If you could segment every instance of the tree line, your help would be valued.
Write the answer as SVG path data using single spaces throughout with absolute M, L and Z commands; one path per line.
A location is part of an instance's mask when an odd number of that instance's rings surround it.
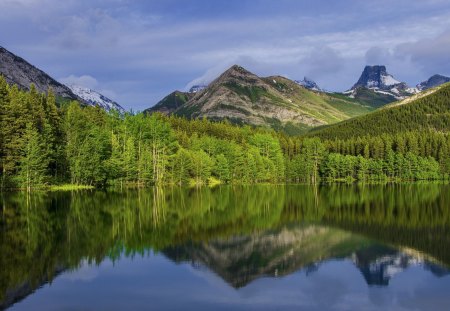
M 371 113 L 335 124 L 328 127 L 313 129 L 310 135 L 326 139 L 332 139 L 336 138 L 343 139 L 348 139 L 352 137 L 359 137 L 366 136 L 368 132 L 372 135 L 379 135 L 387 133 L 393 134 L 402 132 L 432 129 L 436 131 L 450 131 L 450 84 L 447 83 L 431 94 L 402 105 L 395 107 L 382 108 Z
M 295 137 L 267 129 L 233 125 L 227 121 L 213 122 L 205 119 L 189 120 L 179 117 L 156 114 L 106 112 L 99 107 L 83 106 L 76 102 L 57 104 L 55 95 L 51 90 L 46 94 L 40 94 L 32 85 L 29 91 L 23 91 L 14 86 L 10 86 L 0 77 L 0 158 L 1 188 L 33 188 L 66 183 L 99 187 L 110 185 L 132 185 L 137 186 L 171 184 L 175 185 L 223 183 L 240 184 L 300 182 L 312 183 L 342 181 L 400 181 L 446 179 L 450 172 L 450 138 L 447 133 L 428 130 L 424 131 L 412 131 L 344 139 L 327 139 L 315 137 Z

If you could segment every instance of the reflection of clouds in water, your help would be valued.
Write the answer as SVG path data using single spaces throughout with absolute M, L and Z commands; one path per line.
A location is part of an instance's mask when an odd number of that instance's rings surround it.
M 94 264 L 90 264 L 86 261 L 84 259 L 80 265 L 80 266 L 77 270 L 71 271 L 64 273 L 61 277 L 61 279 L 64 279 L 72 281 L 79 281 L 88 282 L 94 280 L 99 274 L 99 268 L 98 266 Z
M 393 305 L 395 301 L 395 296 L 394 298 L 393 292 L 386 290 L 388 288 L 384 287 L 370 287 L 368 293 L 368 298 L 371 303 L 375 306 L 383 307 L 388 307 Z
M 304 293 L 314 305 L 317 310 L 325 310 L 328 308 L 334 307 L 342 301 L 343 301 L 346 295 L 349 294 L 349 289 L 345 281 L 345 280 L 335 277 L 323 275 L 319 275 L 318 277 L 310 278 L 310 281 L 308 285 L 304 290 Z
M 215 289 L 222 290 L 220 291 L 225 291 L 228 293 L 234 293 L 234 289 L 229 285 L 221 278 L 216 274 L 212 272 L 207 268 L 202 266 L 194 267 L 190 264 L 186 264 L 186 266 L 190 273 L 195 276 L 202 279 L 202 280 L 206 281 L 206 283 Z
M 396 297 L 399 306 L 409 310 L 411 309 L 424 311 L 431 310 L 449 310 L 449 298 L 450 278 L 449 276 L 438 278 L 439 282 L 436 282 L 436 277 L 426 273 L 417 269 L 417 275 L 422 277 L 410 278 L 405 278 L 405 283 L 409 284 L 406 289 L 397 290 Z

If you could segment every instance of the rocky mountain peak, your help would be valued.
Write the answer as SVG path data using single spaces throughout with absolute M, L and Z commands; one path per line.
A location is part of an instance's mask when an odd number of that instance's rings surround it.
M 359 87 L 372 88 L 376 88 L 380 89 L 389 90 L 393 87 L 402 83 L 394 78 L 391 74 L 388 73 L 385 66 L 381 65 L 377 65 L 373 66 L 366 66 L 363 71 L 359 79 L 356 84 L 351 89 L 355 89 Z
M 300 85 L 308 89 L 315 91 L 322 91 L 322 90 L 315 81 L 305 76 L 303 80 L 299 81 L 296 80 L 295 82 Z
M 421 91 L 426 90 L 431 88 L 436 87 L 445 83 L 450 82 L 450 77 L 443 76 L 443 75 L 436 74 L 432 76 L 427 80 L 422 82 L 417 85 L 417 89 Z
M 219 82 L 221 83 L 226 82 L 230 82 L 239 80 L 240 81 L 245 81 L 249 83 L 254 83 L 260 79 L 259 77 L 242 67 L 238 65 L 234 65 L 228 69 L 217 78 L 212 84 Z

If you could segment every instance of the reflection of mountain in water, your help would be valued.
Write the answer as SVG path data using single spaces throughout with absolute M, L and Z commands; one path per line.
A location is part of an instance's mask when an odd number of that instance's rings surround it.
M 291 228 L 275 232 L 269 232 L 247 236 L 233 237 L 229 239 L 185 245 L 166 249 L 164 253 L 170 258 L 176 261 L 191 261 L 195 266 L 199 264 L 209 267 L 234 287 L 243 287 L 253 280 L 262 276 L 280 276 L 288 274 L 326 258 L 343 256 L 347 250 L 347 245 L 364 245 L 365 239 L 353 236 L 349 233 L 320 226 L 311 225 Z
M 410 254 L 385 247 L 374 246 L 362 251 L 355 252 L 352 257 L 354 264 L 358 267 L 365 279 L 368 285 L 372 285 L 385 286 L 389 285 L 389 281 L 396 275 L 409 268 L 419 266 L 431 272 L 438 277 L 450 274 L 449 270 L 427 259 L 422 255 L 418 254 Z
M 149 250 L 162 251 L 175 261 L 190 261 L 199 266 L 210 268 L 234 287 L 241 287 L 262 276 L 282 276 L 300 270 L 307 274 L 314 273 L 323 261 L 338 258 L 352 259 L 370 284 L 386 285 L 396 272 L 417 264 L 437 276 L 447 275 L 449 271 L 433 262 L 440 262 L 450 267 L 450 249 L 445 246 L 450 244 L 450 185 L 427 184 L 400 186 L 334 186 L 330 187 L 280 186 L 228 187 L 184 189 L 175 187 L 168 189 L 153 188 L 149 191 L 98 192 L 18 193 L 0 194 L 1 215 L 0 224 L 0 309 L 55 278 L 61 268 L 78 269 L 82 261 L 101 263 L 106 257 L 114 261 L 121 257 L 143 254 Z
M 195 268 L 206 267 L 212 270 L 233 287 L 237 288 L 246 286 L 255 279 L 266 276 L 275 277 L 287 275 L 302 269 L 307 275 L 320 269 L 320 264 L 325 261 L 335 259 L 349 258 L 361 272 L 368 285 L 388 286 L 391 278 L 410 267 L 421 266 L 438 276 L 446 275 L 450 273 L 448 269 L 444 268 L 417 254 L 409 254 L 378 244 L 367 239 L 347 232 L 322 226 L 311 225 L 307 226 L 285 228 L 276 232 L 268 232 L 258 235 L 234 237 L 230 239 L 199 243 L 192 243 L 164 250 L 164 254 L 176 262 L 189 261 Z

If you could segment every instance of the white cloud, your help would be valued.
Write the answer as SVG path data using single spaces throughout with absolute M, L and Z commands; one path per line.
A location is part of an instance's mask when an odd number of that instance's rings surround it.
M 98 82 L 95 78 L 89 75 L 76 76 L 74 75 L 69 75 L 69 76 L 62 78 L 59 79 L 59 82 L 68 85 L 72 84 L 89 88 L 93 89 L 97 88 L 99 83 Z

